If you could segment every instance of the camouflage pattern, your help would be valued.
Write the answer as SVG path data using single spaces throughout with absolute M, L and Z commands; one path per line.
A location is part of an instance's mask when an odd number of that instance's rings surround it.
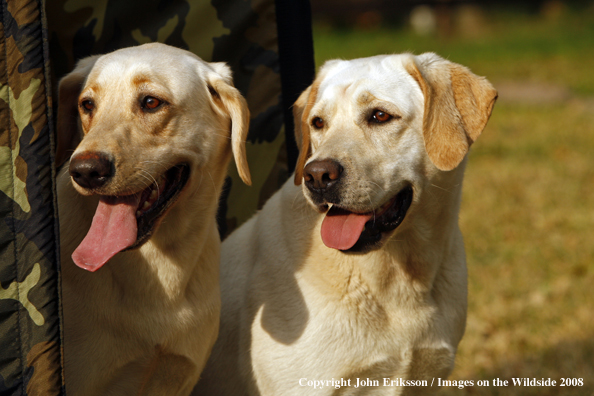
M 60 331 L 59 318 L 57 220 L 52 182 L 53 178 L 52 141 L 53 133 L 48 70 L 49 62 L 44 10 L 42 2 L 33 0 L 1 0 L 0 19 L 0 262 L 0 395 L 61 395 L 63 386 L 61 364 Z
M 245 186 L 238 176 L 234 166 L 230 166 L 230 177 L 227 181 L 223 209 L 227 209 L 223 232 L 231 230 L 251 216 L 256 210 L 288 177 L 284 144 L 284 135 L 280 133 L 283 123 L 283 112 L 281 106 L 281 87 L 274 0 L 211 0 L 55 0 L 47 4 L 54 87 L 57 80 L 72 69 L 76 61 L 89 55 L 106 53 L 121 48 L 156 41 L 192 51 L 206 61 L 224 61 L 232 67 L 235 85 L 247 99 L 252 118 L 247 150 L 253 183 L 252 187 Z

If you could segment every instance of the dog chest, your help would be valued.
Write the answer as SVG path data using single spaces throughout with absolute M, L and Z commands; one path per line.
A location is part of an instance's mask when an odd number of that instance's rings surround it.
M 350 379 L 353 386 L 360 380 L 367 378 L 381 381 L 385 378 L 413 378 L 417 376 L 412 367 L 418 367 L 423 356 L 415 351 L 419 346 L 419 337 L 424 336 L 427 340 L 435 310 L 431 307 L 413 310 L 408 307 L 383 307 L 368 291 L 360 290 L 342 299 L 332 301 L 311 290 L 311 286 L 298 281 L 303 296 L 307 296 L 303 302 L 306 314 L 301 317 L 305 322 L 299 334 L 294 334 L 291 339 L 282 336 L 281 323 L 272 324 L 264 307 L 257 312 L 252 329 L 251 356 L 257 382 L 262 389 L 271 389 L 261 394 L 308 394 L 297 382 L 304 377 L 310 380 Z M 329 395 L 336 391 L 332 386 L 314 390 L 312 394 Z M 378 388 L 372 394 L 394 394 L 393 386 L 390 391 Z M 436 345 L 445 345 L 445 341 L 439 341 Z M 449 346 L 446 353 L 451 354 Z

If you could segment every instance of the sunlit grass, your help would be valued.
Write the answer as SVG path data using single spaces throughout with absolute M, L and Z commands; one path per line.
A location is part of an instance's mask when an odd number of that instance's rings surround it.
M 479 389 L 481 394 L 530 395 L 591 395 L 594 390 L 594 321 L 592 308 L 594 276 L 594 138 L 594 114 L 592 110 L 574 103 L 553 106 L 511 105 L 502 104 L 497 107 L 488 127 L 473 148 L 467 169 L 460 222 L 465 238 L 469 271 L 469 314 L 467 332 L 461 344 L 456 369 L 452 377 L 483 379 L 520 377 L 541 378 L 580 377 L 586 379 L 586 387 L 571 389 L 514 388 L 505 391 L 494 389 Z
M 503 388 L 474 386 L 463 389 L 443 389 L 444 395 L 594 395 L 594 11 L 569 13 L 560 19 L 548 21 L 538 16 L 519 15 L 501 12 L 489 16 L 485 32 L 475 37 L 421 38 L 406 30 L 383 28 L 372 31 L 333 30 L 317 24 L 314 39 L 317 65 L 331 58 L 353 58 L 388 53 L 433 51 L 451 60 L 465 65 L 494 83 L 508 82 L 519 85 L 527 83 L 560 86 L 569 92 L 568 96 L 546 102 L 499 99 L 488 126 L 472 148 L 466 172 L 460 222 L 465 238 L 469 276 L 469 306 L 467 331 L 460 345 L 453 379 L 471 380 L 520 377 L 541 378 L 584 378 L 584 386 L 571 388 L 513 387 Z

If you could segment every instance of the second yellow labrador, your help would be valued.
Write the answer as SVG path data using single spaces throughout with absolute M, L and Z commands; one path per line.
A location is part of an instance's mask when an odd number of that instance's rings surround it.
M 489 82 L 464 67 L 429 53 L 418 56 L 404 54 L 325 63 L 315 81 L 295 103 L 296 136 L 301 148 L 294 181 L 288 181 L 254 217 L 222 243 L 222 302 L 221 333 L 195 394 L 212 395 L 383 395 L 431 393 L 438 388 L 437 378 L 446 378 L 452 369 L 457 348 L 464 332 L 467 306 L 467 276 L 463 240 L 458 224 L 463 175 L 468 148 L 479 137 L 489 118 L 498 93 Z
M 220 305 L 218 273 L 220 240 L 215 219 L 219 196 L 233 150 L 240 175 L 249 184 L 250 178 L 245 156 L 245 143 L 250 116 L 245 101 L 232 83 L 230 68 L 221 63 L 207 63 L 187 51 L 161 44 L 147 44 L 81 60 L 75 69 L 60 82 L 58 125 L 59 140 L 58 157 L 68 156 L 68 146 L 83 137 L 57 178 L 60 227 L 64 325 L 64 355 L 66 392 L 72 396 L 187 395 L 198 380 L 218 333 Z

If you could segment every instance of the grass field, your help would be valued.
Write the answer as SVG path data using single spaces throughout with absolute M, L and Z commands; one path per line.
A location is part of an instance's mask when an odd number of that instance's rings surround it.
M 542 17 L 501 12 L 489 12 L 484 32 L 472 38 L 454 36 L 448 39 L 420 38 L 405 29 L 382 28 L 371 31 L 333 30 L 326 25 L 314 25 L 314 39 L 317 65 L 330 58 L 350 58 L 408 51 L 415 53 L 433 51 L 451 60 L 468 66 L 477 74 L 486 76 L 496 87 L 501 86 L 500 97 L 488 126 L 472 148 L 466 174 L 460 224 L 465 237 L 469 275 L 469 308 L 466 334 L 460 345 L 455 369 L 450 379 L 474 380 L 473 387 L 443 389 L 442 395 L 594 395 L 594 12 L 593 8 L 579 12 L 568 12 L 553 21 Z M 478 387 L 477 380 L 510 379 L 515 377 L 544 379 L 583 378 L 584 385 L 576 387 Z

